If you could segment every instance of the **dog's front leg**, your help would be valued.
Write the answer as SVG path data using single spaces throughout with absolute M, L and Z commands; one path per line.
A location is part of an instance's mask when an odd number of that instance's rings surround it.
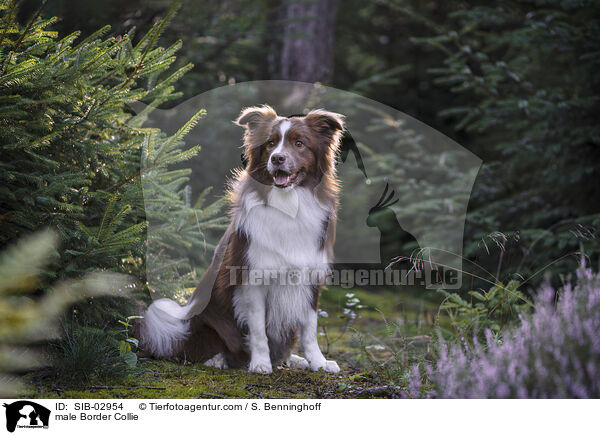
M 247 342 L 250 352 L 249 372 L 268 374 L 272 372 L 272 367 L 266 331 L 266 293 L 262 287 L 247 287 L 242 290 L 236 301 L 236 310 L 243 317 L 248 328 Z
M 319 347 L 317 339 L 317 311 L 310 309 L 305 321 L 303 323 L 301 327 L 301 344 L 304 351 L 305 357 L 308 361 L 311 369 L 315 371 L 319 370 L 321 367 L 325 371 L 331 373 L 338 373 L 340 369 L 337 363 L 332 360 L 326 360 Z

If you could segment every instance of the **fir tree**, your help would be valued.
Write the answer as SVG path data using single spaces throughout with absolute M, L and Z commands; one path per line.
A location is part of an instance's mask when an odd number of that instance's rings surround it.
M 170 68 L 181 45 L 179 41 L 166 48 L 157 45 L 175 11 L 174 7 L 144 35 L 137 37 L 133 31 L 113 37 L 104 37 L 110 29 L 105 27 L 81 41 L 76 33 L 61 37 L 50 29 L 56 18 L 46 19 L 39 13 L 34 14 L 25 26 L 18 25 L 16 1 L 1 1 L 0 6 L 0 167 L 0 245 L 6 245 L 33 231 L 47 227 L 57 229 L 61 245 L 38 288 L 43 293 L 55 279 L 77 277 L 90 271 L 105 270 L 128 273 L 138 278 L 137 290 L 146 290 L 145 267 L 145 245 L 147 237 L 142 178 L 161 186 L 154 191 L 152 200 L 163 204 L 164 209 L 178 213 L 176 220 L 171 213 L 167 220 L 177 229 L 159 236 L 165 248 L 162 259 L 167 262 L 172 255 L 171 281 L 188 287 L 206 265 L 200 261 L 189 261 L 186 252 L 204 244 L 204 230 L 221 224 L 220 203 L 205 206 L 202 195 L 194 202 L 187 182 L 190 171 L 174 168 L 173 164 L 195 157 L 200 148 L 186 146 L 182 136 L 201 118 L 201 111 L 174 136 L 168 137 L 159 131 L 142 127 L 144 117 L 156 106 L 180 96 L 173 86 L 193 65 L 189 64 L 174 70 Z M 131 313 L 132 307 L 118 300 L 106 299 L 101 301 L 90 300 L 76 309 L 77 315 L 94 324 L 102 324 Z M 134 115 L 128 103 L 143 101 L 150 106 L 142 114 Z M 152 158 L 148 158 L 147 151 L 154 148 L 162 150 Z
M 422 26 L 424 36 L 411 39 L 427 53 L 432 49 L 440 50 L 444 57 L 443 63 L 431 69 L 435 85 L 449 87 L 457 95 L 439 112 L 441 116 L 453 121 L 457 130 L 467 132 L 471 150 L 484 160 L 471 200 L 467 223 L 469 243 L 465 252 L 472 258 L 480 251 L 481 240 L 489 233 L 501 231 L 519 242 L 512 251 L 497 250 L 496 255 L 482 259 L 488 269 L 503 272 L 502 280 L 516 272 L 527 276 L 565 255 L 572 260 L 553 264 L 554 271 L 567 272 L 575 265 L 576 257 L 570 254 L 582 249 L 596 261 L 600 252 L 598 241 L 600 218 L 597 175 L 600 159 L 597 149 L 600 142 L 600 126 L 596 120 L 600 109 L 598 65 L 600 61 L 599 4 L 591 1 L 533 0 L 478 2 L 457 6 L 450 15 L 437 16 L 426 7 L 408 6 L 408 2 L 390 0 L 385 2 L 393 11 L 402 11 Z

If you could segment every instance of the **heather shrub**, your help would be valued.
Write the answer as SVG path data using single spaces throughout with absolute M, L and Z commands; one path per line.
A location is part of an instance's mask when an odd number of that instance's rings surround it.
M 542 286 L 534 301 L 535 311 L 521 316 L 521 325 L 506 332 L 501 340 L 495 339 L 491 331 L 487 330 L 485 343 L 475 340 L 474 345 L 442 343 L 439 348 L 439 357 L 435 363 L 425 365 L 421 373 L 416 366 L 412 371 L 413 383 L 423 384 L 427 396 L 448 398 L 600 398 L 600 275 L 582 267 L 577 271 L 576 285 L 568 282 L 557 292 L 549 285 Z

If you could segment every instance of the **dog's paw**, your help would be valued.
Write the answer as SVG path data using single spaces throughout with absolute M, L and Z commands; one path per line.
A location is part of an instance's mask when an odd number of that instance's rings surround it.
M 340 371 L 340 369 L 336 361 L 332 360 L 327 360 L 325 365 L 323 368 L 326 372 L 331 373 L 339 373 Z
M 271 361 L 251 361 L 248 368 L 249 372 L 254 373 L 264 374 L 268 374 L 272 373 L 272 366 L 270 362 Z
M 325 360 L 317 364 L 311 364 L 311 368 L 313 371 L 317 371 L 321 369 L 328 373 L 334 373 L 332 374 L 339 373 L 340 369 L 338 365 L 335 361 L 331 360 Z
M 287 359 L 286 363 L 290 368 L 301 369 L 305 369 L 309 368 L 309 364 L 307 360 L 306 359 L 294 354 L 291 354 L 289 358 Z
M 227 369 L 229 368 L 226 360 L 224 354 L 220 353 L 214 356 L 210 359 L 204 362 L 203 365 L 212 367 L 220 369 Z

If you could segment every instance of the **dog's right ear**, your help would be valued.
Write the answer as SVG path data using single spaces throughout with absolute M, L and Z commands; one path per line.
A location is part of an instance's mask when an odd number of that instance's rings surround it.
M 244 135 L 244 158 L 246 167 L 253 167 L 259 162 L 261 146 L 267 139 L 271 128 L 267 128 L 271 122 L 275 120 L 277 116 L 276 112 L 268 105 L 249 107 L 244 109 L 234 123 L 245 128 Z
M 277 115 L 274 109 L 267 105 L 249 107 L 245 109 L 241 112 L 239 117 L 233 122 L 240 126 L 244 127 L 248 130 L 252 131 L 253 130 L 262 123 L 274 120 L 277 116 Z

